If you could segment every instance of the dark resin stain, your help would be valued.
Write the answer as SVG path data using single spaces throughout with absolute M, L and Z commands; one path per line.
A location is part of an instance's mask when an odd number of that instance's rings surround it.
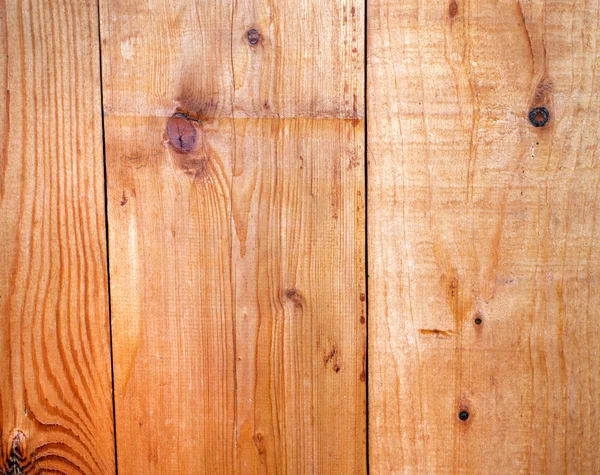
M 455 331 L 451 330 L 429 329 L 418 329 L 419 334 L 428 336 L 429 335 L 444 338 L 454 337 L 458 335 Z
M 186 115 L 181 113 L 175 113 L 169 120 L 167 124 L 167 133 L 170 145 L 178 152 L 189 153 L 195 149 L 197 140 L 197 131 L 194 124 L 195 120 L 190 118 Z
M 296 309 L 301 310 L 305 305 L 305 299 L 301 293 L 298 289 L 294 287 L 289 287 L 291 288 L 286 289 L 284 293 L 285 298 L 288 302 L 292 302 Z
M 296 295 L 297 291 L 295 288 L 291 288 L 286 290 L 286 297 L 289 299 L 291 299 Z
M 342 363 L 340 356 L 340 352 L 336 344 L 332 344 L 331 349 L 323 349 L 323 362 L 325 367 L 328 367 L 331 363 L 331 369 L 336 373 L 340 372 L 342 368 Z
M 263 434 L 259 432 L 257 432 L 253 437 L 253 441 L 257 451 L 258 455 L 261 456 L 265 453 L 266 449 L 264 440 L 265 438 Z
M 365 382 L 366 380 L 366 356 L 367 355 L 363 354 L 362 359 L 362 368 L 359 378 L 361 382 Z
M 449 16 L 451 19 L 455 17 L 457 15 L 458 11 L 458 5 L 455 0 L 451 0 L 448 8 Z
M 323 361 L 324 359 L 324 364 L 326 365 L 335 357 L 337 352 L 337 349 L 334 345 L 330 351 L 325 353 L 324 356 Z

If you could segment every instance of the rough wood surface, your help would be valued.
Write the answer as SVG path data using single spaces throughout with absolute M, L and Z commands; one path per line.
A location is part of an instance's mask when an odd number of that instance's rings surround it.
M 368 164 L 370 465 L 373 473 L 598 473 L 600 469 L 600 333 L 599 253 L 597 223 L 599 180 L 597 141 L 600 100 L 596 77 L 600 57 L 599 2 L 566 3 L 559 1 L 468 1 L 432 2 L 373 0 L 368 11 Z M 533 107 L 546 107 L 551 118 L 545 126 L 534 128 L 527 117 Z M 466 421 L 458 417 L 462 411 L 469 412 Z
M 600 62 L 600 2 L 446 0 L 442 2 L 370 0 L 367 36 L 369 323 L 369 455 L 366 451 L 366 345 L 364 117 L 365 4 L 356 0 L 218 0 L 0 1 L 0 473 L 114 473 L 117 457 L 120 473 L 267 474 L 365 474 L 372 474 L 519 473 L 600 474 L 600 255 L 596 226 L 600 189 L 597 143 L 600 100 L 596 75 Z M 105 126 L 116 416 L 118 458 L 114 452 L 101 113 Z
M 111 385 L 105 227 L 97 4 L 91 1 L 72 0 L 59 2 L 29 1 L 0 1 L 0 401 L 0 473 L 64 473 L 109 474 L 115 471 Z
M 110 250 L 118 457 L 122 473 L 365 473 L 365 437 L 364 166 L 363 46 L 364 14 L 362 3 L 352 1 L 222 2 L 152 0 L 147 2 L 101 0 L 103 76 L 108 177 Z

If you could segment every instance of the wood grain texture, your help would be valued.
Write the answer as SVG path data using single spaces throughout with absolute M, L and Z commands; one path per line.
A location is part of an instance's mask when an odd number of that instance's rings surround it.
M 364 151 L 363 56 L 364 9 L 356 1 L 222 2 L 152 0 L 148 2 L 101 0 L 102 48 L 109 205 L 109 221 L 118 450 L 119 467 L 123 473 L 289 473 L 358 474 L 366 472 L 365 413 Z
M 231 177 L 233 150 L 233 125 L 231 119 L 231 4 L 226 2 L 152 1 L 143 4 L 133 1 L 101 1 L 101 24 L 109 230 L 117 450 L 120 473 L 232 473 L 235 465 L 236 406 L 235 355 L 231 245 Z M 176 110 L 202 120 L 167 124 Z M 191 153 L 181 153 L 174 145 L 187 148 L 194 133 L 197 140 Z M 184 132 L 185 140 L 177 141 L 177 128 Z
M 30 473 L 109 474 L 115 472 L 108 308 L 99 60 L 98 17 L 97 4 L 91 1 L 0 1 L 0 302 L 0 473 Z
M 370 465 L 373 473 L 598 473 L 600 469 L 600 377 L 599 252 L 596 216 L 600 206 L 597 141 L 600 100 L 597 79 L 600 55 L 598 2 L 451 0 L 447 3 L 373 0 L 368 10 L 369 306 Z M 534 106 L 547 107 L 551 117 L 546 126 L 535 129 L 527 118 Z M 469 418 L 462 422 L 457 414 L 468 410 Z

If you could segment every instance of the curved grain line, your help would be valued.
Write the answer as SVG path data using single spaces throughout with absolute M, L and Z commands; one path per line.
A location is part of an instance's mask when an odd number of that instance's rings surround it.
M 27 284 L 24 299 L 24 303 L 22 308 L 20 322 L 26 322 L 27 297 L 30 292 L 32 280 L 31 278 L 33 263 L 33 259 L 29 258 L 26 274 L 26 280 Z M 33 247 L 35 235 L 35 229 L 34 225 L 37 212 L 35 204 L 31 214 L 31 221 L 29 229 L 31 230 L 29 246 L 29 256 L 35 255 Z M 37 307 L 39 300 L 40 285 L 42 272 L 39 272 L 34 294 L 33 315 L 37 315 Z M 35 345 L 32 345 L 35 380 L 36 386 L 40 387 L 39 370 L 37 366 L 35 355 Z M 35 159 L 34 174 L 34 190 L 38 190 L 38 161 Z M 22 6 L 19 4 L 18 8 L 20 21 L 20 32 L 24 31 Z M 25 361 L 24 346 L 21 340 L 20 350 L 22 363 Z M 26 381 L 24 366 L 25 365 L 21 364 L 21 372 L 22 381 Z M 38 137 L 37 133 L 33 135 L 33 144 L 37 149 Z M 45 221 L 42 217 L 42 225 L 40 231 L 40 236 L 44 234 Z M 26 389 L 24 396 L 27 406 L 32 407 L 28 402 L 28 395 Z M 49 278 L 46 285 L 46 290 L 44 300 L 48 297 Z M 34 336 L 35 325 L 31 324 L 32 340 L 34 342 Z M 27 123 L 23 120 L 23 128 L 25 134 L 27 129 Z M 26 103 L 27 94 L 25 90 L 23 92 L 23 101 Z M 44 269 L 44 252 L 42 252 L 42 261 L 41 268 Z M 36 65 L 35 54 L 35 48 L 32 48 L 34 58 L 33 65 Z M 37 99 L 34 95 L 34 105 L 37 110 Z M 30 26 L 33 32 L 33 21 L 30 17 Z M 45 202 L 45 197 L 42 193 L 42 206 Z M 32 9 L 31 0 L 28 7 Z M 33 80 L 35 83 L 35 74 L 33 74 Z M 45 328 L 42 320 L 42 330 Z M 26 84 L 23 84 L 23 90 Z M 24 62 L 24 57 L 21 61 Z M 42 239 L 42 246 L 44 242 Z
M 73 192 L 73 198 L 77 197 L 77 207 L 72 199 L 71 203 L 72 215 L 75 226 L 75 245 L 77 257 L 77 278 L 76 282 L 78 298 L 80 294 L 79 290 L 82 282 L 80 271 L 80 264 L 84 265 L 84 274 L 86 279 L 84 284 L 83 299 L 77 298 L 77 308 L 79 339 L 82 355 L 87 371 L 86 378 L 75 353 L 74 359 L 92 404 L 96 402 L 88 385 L 87 381 L 91 379 L 95 389 L 94 393 L 98 393 L 97 381 L 84 343 L 93 344 L 93 336 L 89 326 L 89 317 L 86 295 L 86 291 L 89 286 L 87 279 L 88 275 L 87 257 L 86 252 L 85 240 L 82 234 L 85 229 L 86 220 L 82 219 L 79 197 L 75 192 L 80 190 L 80 181 L 82 174 L 85 179 L 87 174 L 77 173 L 77 188 L 74 187 L 73 174 L 71 174 L 71 188 Z M 79 130 L 85 130 L 85 126 L 80 128 L 81 116 L 79 105 L 79 70 L 78 66 L 79 62 L 75 62 L 73 78 L 74 82 L 74 110 L 75 129 L 78 133 L 70 134 L 71 150 L 88 150 L 85 146 L 81 148 Z M 65 6 L 69 11 L 65 16 L 67 38 L 69 38 L 69 31 L 71 31 L 71 40 L 67 42 L 73 49 L 72 57 L 79 57 L 77 47 L 75 22 L 69 20 L 74 17 L 71 2 L 66 2 Z M 84 310 L 83 315 L 79 310 L 80 299 L 84 301 Z M 71 170 L 79 170 L 78 161 L 72 164 Z M 85 324 L 86 338 L 83 337 L 81 318 Z M 72 82 L 68 81 L 69 91 L 69 98 L 73 97 L 70 86 Z M 78 158 L 78 154 L 71 154 L 71 161 Z M 73 135 L 75 135 L 77 147 L 73 148 Z M 81 243 L 82 253 L 80 249 L 80 239 Z M 85 170 L 85 164 L 81 167 Z M 74 346 L 72 340 L 70 345 Z M 89 189 L 87 186 L 84 190 Z
M 67 354 L 63 345 L 63 314 L 58 310 L 56 317 L 57 348 L 67 377 L 67 382 L 76 400 L 80 403 L 82 411 L 93 424 L 93 419 L 75 383 L 72 370 L 68 362 Z M 60 134 L 63 154 L 62 156 L 63 160 L 67 155 L 65 148 L 65 119 L 64 114 L 58 114 L 58 110 L 64 110 L 64 107 L 59 108 L 57 92 L 55 99 L 55 114 L 57 122 L 57 134 Z M 64 274 L 64 267 L 62 264 L 65 260 L 63 253 L 63 248 L 61 244 L 59 247 L 59 261 L 61 264 L 59 267 L 59 279 L 61 283 L 65 281 Z M 68 214 L 61 220 L 61 207 L 57 206 L 58 215 L 57 217 L 59 232 L 59 242 L 63 242 L 62 235 L 63 234 L 60 223 L 64 220 L 68 225 Z M 69 285 L 61 285 L 58 293 L 57 308 L 60 309 L 64 293 L 68 291 Z M 61 49 L 56 47 L 56 36 L 53 22 L 50 22 L 52 33 L 52 42 L 54 50 Z M 57 203 L 60 203 L 60 183 L 58 179 L 56 185 L 56 191 Z M 66 311 L 67 328 L 71 328 L 70 321 L 70 311 Z M 62 36 L 61 22 L 58 20 L 58 36 Z M 71 282 L 71 271 L 70 266 L 66 265 L 69 278 L 67 282 Z M 65 88 L 62 73 L 60 75 L 61 80 L 60 84 L 61 91 Z M 72 346 L 72 335 L 69 331 L 68 346 Z M 64 202 L 67 203 L 66 185 L 63 193 Z M 67 303 L 71 302 L 70 293 L 67 296 Z M 54 66 L 56 69 L 56 55 L 53 55 L 54 59 Z M 60 132 L 58 128 L 59 121 L 61 123 Z M 65 171 L 65 167 L 63 166 L 58 168 Z M 63 241 L 69 244 L 68 238 Z M 52 15 L 54 19 L 58 15 Z M 67 263 L 71 261 L 67 257 Z M 65 101 L 61 99 L 61 104 Z M 73 354 L 73 350 L 68 353 Z M 75 363 L 76 356 L 73 357 Z
M 34 382 L 39 404 L 47 410 L 50 415 L 57 415 L 69 422 L 86 436 L 91 444 L 93 441 L 93 432 L 86 422 L 80 418 L 79 419 L 83 426 L 80 426 L 75 419 L 65 413 L 60 407 L 52 405 L 44 395 L 43 386 L 40 376 L 40 371 L 36 349 L 33 345 L 32 365 L 34 370 L 35 378 Z M 49 379 L 57 393 L 62 393 L 60 386 L 50 368 L 46 367 L 48 363 L 46 358 L 42 358 L 45 368 L 46 375 Z M 65 406 L 75 415 L 79 415 L 70 402 L 66 401 L 63 396 L 61 403 Z M 33 407 L 26 395 L 26 403 L 29 413 L 33 415 Z M 43 352 L 44 356 L 47 352 L 44 345 Z
M 64 185 L 64 193 L 65 203 L 64 214 L 68 229 L 74 229 L 75 258 L 75 262 L 77 271 L 77 277 L 75 281 L 75 288 L 78 292 L 81 283 L 80 266 L 82 261 L 79 250 L 79 242 L 78 237 L 80 234 L 78 223 L 75 219 L 75 206 L 73 202 L 76 196 L 72 172 L 70 175 L 71 194 L 68 193 L 67 167 L 60 167 L 63 171 Z M 91 403 L 94 399 L 87 383 L 87 379 L 82 371 L 77 351 L 70 351 L 77 371 L 81 377 L 81 381 Z M 69 345 L 70 349 L 77 348 L 72 330 L 71 305 L 71 300 L 72 292 L 68 292 L 71 286 L 67 286 L 68 304 L 69 312 L 67 313 Z M 71 38 L 69 36 L 70 15 L 64 12 L 64 21 L 58 22 L 58 30 L 59 36 L 63 36 L 61 25 L 65 24 L 65 35 L 67 45 L 71 45 L 76 43 L 75 39 L 76 35 Z M 71 99 L 72 97 L 69 79 L 65 83 L 61 68 L 60 78 L 61 76 L 61 92 L 62 90 L 61 110 L 65 111 L 64 104 L 65 88 L 69 101 L 69 106 L 71 106 Z M 66 141 L 64 134 L 64 118 L 66 114 L 61 114 L 63 122 L 61 142 L 63 145 L 63 157 L 66 165 L 67 158 L 71 158 L 69 170 L 78 170 L 77 163 L 73 164 L 72 160 L 74 153 L 67 154 L 65 148 Z M 79 151 L 78 134 L 69 133 L 69 151 Z M 82 346 L 85 341 L 82 337 L 80 319 L 77 317 L 76 321 Z M 71 249 L 67 244 L 67 262 L 71 263 Z M 75 315 L 80 318 L 79 305 L 79 298 L 77 298 Z M 67 205 L 69 196 L 71 196 L 71 207 L 72 215 L 69 214 Z M 72 282 L 71 276 L 72 266 L 67 264 L 69 279 L 69 283 Z M 79 116 L 77 109 L 76 110 L 75 119 L 76 131 L 79 131 L 77 120 Z M 73 135 L 77 136 L 77 147 L 73 147 Z M 75 62 L 75 74 L 71 75 L 77 78 L 77 66 L 78 62 Z M 68 226 L 70 216 L 72 220 L 73 227 Z M 61 47 L 60 53 L 61 60 L 63 56 L 63 50 Z M 66 244 L 71 243 L 67 235 Z M 83 350 L 83 358 L 87 360 L 85 352 Z M 94 375 L 89 367 L 89 375 Z M 68 6 L 71 2 L 66 2 L 64 6 Z M 54 55 L 55 61 L 56 64 L 56 55 Z M 58 179 L 56 183 L 61 183 Z M 56 104 L 57 109 L 58 111 L 58 104 Z M 79 172 L 76 176 L 79 177 Z M 60 246 L 61 251 L 63 246 Z
M 41 339 L 44 367 L 57 393 L 62 393 L 62 390 L 51 368 L 50 362 L 48 360 L 48 352 L 46 344 L 47 340 L 46 333 L 46 326 L 45 322 L 46 312 L 45 312 L 50 294 L 48 290 L 52 279 L 48 278 L 46 284 L 42 305 L 41 322 L 42 339 Z M 34 365 L 36 372 L 36 378 L 35 383 L 38 388 L 41 388 L 39 377 L 39 367 L 37 363 L 35 344 L 35 325 L 31 324 L 32 340 L 32 349 Z M 47 253 L 42 248 L 41 257 L 41 269 L 44 269 L 45 256 L 49 254 L 49 260 L 52 264 L 53 246 L 49 245 Z M 36 287 L 37 289 L 34 301 L 34 315 L 38 315 L 39 290 L 40 292 L 39 283 L 41 279 L 41 273 Z M 42 209 L 48 210 L 53 208 L 46 205 L 46 195 L 42 193 Z M 41 223 L 40 235 L 44 237 L 44 230 L 46 226 L 46 220 L 42 218 Z M 69 402 L 63 400 L 63 403 L 76 414 L 78 413 Z M 60 293 L 57 299 L 56 306 L 58 308 L 57 315 L 60 315 Z M 59 281 L 62 282 L 62 267 L 59 267 Z M 37 110 L 37 100 L 34 95 L 34 105 Z M 52 274 L 52 266 L 49 271 L 49 278 Z M 57 325 L 57 334 L 60 330 L 60 325 Z M 38 174 L 36 172 L 36 183 L 35 188 L 37 188 L 37 178 Z M 32 10 L 31 0 L 29 0 L 29 6 Z M 49 222 L 52 227 L 52 220 L 50 216 Z M 42 246 L 47 241 L 42 239 Z M 50 177 L 49 183 L 52 183 L 52 175 Z M 51 173 L 54 167 L 49 167 Z M 86 423 L 86 428 L 92 433 Z M 33 64 L 36 63 L 34 53 L 34 59 Z M 30 255 L 34 255 L 32 249 Z M 36 170 L 38 164 L 36 160 Z M 33 22 L 31 26 L 33 31 Z M 36 136 L 35 134 L 37 144 L 37 133 Z M 52 35 L 54 39 L 54 33 Z
M 104 239 L 106 235 L 106 231 L 103 224 L 101 227 L 93 226 L 94 220 L 89 216 L 88 207 L 84 207 L 83 210 L 86 217 L 85 222 L 89 224 L 83 228 L 84 236 L 86 231 L 90 231 L 86 240 L 84 237 L 84 243 L 88 242 L 89 246 L 83 246 L 86 251 L 90 250 L 92 267 L 97 270 L 92 275 L 93 279 L 91 285 L 87 288 L 86 301 L 86 305 L 90 305 L 95 310 L 94 315 L 98 318 L 103 317 L 102 320 L 105 324 L 100 326 L 100 330 L 108 328 L 110 324 L 104 311 L 108 309 L 107 294 L 107 280 L 102 272 L 106 263 L 107 257 L 106 253 L 101 252 L 97 253 L 97 248 L 92 243 L 91 235 L 95 235 L 99 239 Z M 95 179 L 98 168 L 102 169 L 103 165 L 100 167 L 95 166 L 97 158 L 96 149 L 93 144 L 102 144 L 103 138 L 97 139 L 96 132 L 97 126 L 92 128 L 92 135 L 91 146 L 86 142 L 87 134 L 83 134 L 84 150 L 89 150 L 94 152 L 90 154 L 93 159 L 92 163 L 89 168 L 92 170 L 91 176 Z M 104 218 L 105 208 L 104 196 L 99 202 L 97 195 L 97 186 L 85 186 L 86 190 L 91 188 L 93 192 L 93 197 L 92 202 L 96 205 L 91 208 L 99 211 L 95 213 L 95 216 Z M 88 340 L 89 346 L 89 350 L 94 368 L 100 368 L 99 361 L 107 362 L 106 358 L 98 360 L 98 349 L 96 345 L 96 338 L 91 338 Z M 92 28 L 93 23 L 91 15 L 91 9 L 86 9 L 87 14 L 86 21 L 88 36 L 91 42 L 98 41 L 98 30 Z M 94 94 L 92 89 L 90 89 L 89 100 L 83 104 L 91 104 L 92 113 L 96 112 L 102 114 L 102 109 L 95 110 Z M 110 340 L 109 332 L 98 331 L 98 336 L 103 336 L 100 340 L 105 344 L 104 348 L 109 348 Z M 99 71 L 95 71 L 94 64 L 94 58 L 90 54 L 89 73 L 89 77 L 94 77 L 94 73 L 99 74 Z M 99 298 L 94 298 L 94 294 L 99 290 L 103 298 L 102 303 L 103 309 L 99 309 L 93 304 L 98 302 Z M 100 393 L 104 389 L 99 378 L 93 378 L 95 386 Z M 93 333 L 90 326 L 89 314 L 86 312 L 86 329 L 89 336 Z M 110 379 L 110 366 L 106 376 Z M 110 354 L 103 355 L 110 361 Z M 109 398 L 110 404 L 112 407 L 112 398 Z M 95 371 L 91 376 L 93 377 L 96 373 Z M 111 386 L 108 385 L 109 393 Z M 98 17 L 96 21 L 101 21 Z M 87 181 L 88 175 L 85 175 Z M 77 97 L 81 100 L 81 96 Z M 103 219 L 100 223 L 104 223 Z
M 47 442 L 40 445 L 31 451 L 32 456 L 31 458 L 38 461 L 44 457 L 57 456 L 69 460 L 76 460 L 79 465 L 84 465 L 88 471 L 85 473 L 94 473 L 94 467 L 84 458 L 80 456 L 82 455 L 72 447 L 66 443 L 58 441 L 54 442 Z M 96 464 L 96 468 L 100 471 L 101 467 Z M 69 457 L 61 455 L 61 452 L 67 455 L 72 456 Z
M 62 424 L 54 422 L 44 422 L 36 414 L 34 408 L 29 411 L 36 425 L 48 430 L 46 432 L 55 432 L 66 436 L 77 442 L 89 455 L 94 464 L 100 469 L 101 465 L 95 453 L 89 448 L 94 446 L 93 440 L 84 433 L 82 434 L 83 438 L 72 429 Z M 66 416 L 65 417 L 69 423 L 73 421 Z M 53 407 L 51 408 L 59 410 Z M 76 424 L 72 424 L 76 427 Z
M 87 225 L 81 209 L 70 212 L 66 198 L 76 199 L 87 179 L 78 174 L 87 172 L 86 166 L 73 167 L 69 170 L 59 168 L 81 163 L 66 152 L 77 154 L 79 145 L 86 144 L 85 126 L 81 118 L 70 115 L 73 104 L 65 99 L 64 93 L 71 91 L 72 85 L 86 87 L 81 78 L 82 71 L 75 57 L 75 78 L 69 75 L 71 67 L 63 67 L 62 60 L 67 64 L 69 52 L 81 53 L 84 48 L 78 41 L 74 15 L 83 16 L 71 2 L 47 2 L 31 0 L 26 2 L 17 2 L 12 10 L 19 40 L 15 49 L 18 54 L 14 93 L 20 87 L 22 97 L 11 105 L 23 112 L 20 126 L 22 137 L 14 145 L 20 150 L 21 168 L 15 176 L 21 180 L 16 184 L 19 200 L 15 204 L 16 233 L 14 263 L 5 275 L 9 298 L 2 305 L 8 316 L 4 330 L 7 334 L 8 387 L 12 394 L 10 407 L 3 406 L 5 394 L 0 400 L 0 410 L 7 411 L 5 423 L 0 432 L 4 437 L 9 427 L 31 422 L 41 428 L 31 431 L 32 440 L 45 435 L 40 426 L 46 426 L 54 433 L 63 433 L 66 439 L 63 451 L 81 455 L 86 460 L 62 461 L 73 466 L 64 468 L 67 472 L 88 471 L 106 473 L 98 462 L 95 438 L 97 424 L 105 428 L 103 415 L 94 413 L 98 383 L 85 345 L 81 356 L 73 341 L 84 334 L 93 346 L 94 318 L 86 320 L 88 332 L 74 331 L 70 323 L 78 323 L 81 310 L 78 304 L 74 312 L 69 298 L 85 299 L 84 316 L 88 316 L 93 294 L 84 295 L 81 285 L 88 289 L 96 276 L 89 277 L 90 253 L 78 251 L 85 245 L 87 228 L 77 230 L 78 220 Z M 6 444 L 0 444 L 0 465 L 6 469 Z M 77 135 L 68 147 L 65 135 L 69 126 Z M 73 283 L 73 266 L 82 260 L 86 266 L 77 268 L 77 283 Z M 47 454 L 44 463 L 62 459 L 57 454 Z M 81 108 L 82 96 L 75 91 L 76 109 Z M 53 424 L 43 424 L 36 415 L 53 420 Z M 78 175 L 68 181 L 66 174 L 71 170 Z M 64 19 L 65 3 L 72 17 Z M 75 368 L 80 373 L 81 381 L 74 380 Z M 75 409 L 74 399 L 79 400 L 82 409 Z M 60 354 L 60 360 L 53 347 L 55 340 Z M 47 125 L 54 118 L 56 128 Z M 55 322 L 57 326 L 57 335 L 52 334 Z M 68 395 L 67 384 L 75 395 Z M 21 404 L 25 398 L 25 417 Z M 60 303 L 68 303 L 68 308 L 63 309 Z M 52 451 L 52 445 L 47 445 L 46 452 Z M 66 231 L 60 228 L 62 224 L 69 227 Z M 78 262 L 71 262 L 74 253 Z M 67 360 L 74 357 L 74 366 Z M 28 471 L 38 471 L 30 465 Z M 70 247 L 73 237 L 75 248 Z M 67 336 L 72 344 L 68 348 Z M 44 397 L 51 394 L 50 401 Z
M 51 454 L 47 454 L 49 455 L 36 456 L 34 460 L 34 464 L 39 468 L 42 474 L 46 473 L 51 470 L 53 470 L 63 474 L 68 473 L 70 474 L 74 472 L 62 472 L 58 469 L 54 469 L 50 467 L 46 468 L 42 468 L 42 463 L 47 461 L 52 462 L 62 463 L 75 470 L 83 475 L 89 475 L 89 472 L 84 471 L 82 467 L 76 463 L 66 458 L 57 455 Z

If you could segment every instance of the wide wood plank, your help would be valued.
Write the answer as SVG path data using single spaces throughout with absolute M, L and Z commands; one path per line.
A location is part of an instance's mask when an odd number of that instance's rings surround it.
M 72 0 L 59 2 L 31 1 L 0 2 L 0 275 L 0 454 L 0 473 L 64 473 L 109 474 L 115 472 L 108 307 L 100 74 L 97 3 L 93 1 Z
M 565 3 L 560 0 L 436 2 L 373 0 L 368 10 L 368 164 L 370 465 L 373 473 L 598 473 L 600 469 L 600 331 L 600 256 L 596 214 L 600 208 L 598 150 L 599 89 L 596 78 L 600 58 L 599 1 Z M 549 122 L 535 128 L 528 115 L 537 106 L 549 112 Z
M 364 166 L 363 48 L 364 10 L 355 0 L 316 2 L 217 2 L 152 0 L 148 2 L 105 0 L 101 1 L 103 72 L 108 179 L 110 252 L 119 469 L 126 473 L 365 473 L 365 437 Z

